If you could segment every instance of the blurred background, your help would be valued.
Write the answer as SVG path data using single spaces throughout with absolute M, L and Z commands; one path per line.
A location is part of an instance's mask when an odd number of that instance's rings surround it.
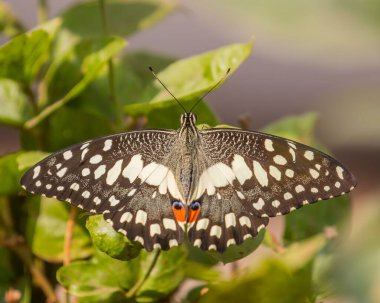
M 318 136 L 333 152 L 335 156 L 348 166 L 358 177 L 359 186 L 353 195 L 366 195 L 378 190 L 380 179 L 380 96 L 380 2 L 375 0 L 319 1 L 309 1 L 293 0 L 284 2 L 271 0 L 263 1 L 238 0 L 233 2 L 224 0 L 193 1 L 180 1 L 180 7 L 167 18 L 153 27 L 134 36 L 129 39 L 129 50 L 141 49 L 154 51 L 180 58 L 193 55 L 231 43 L 255 40 L 254 52 L 251 56 L 225 84 L 208 97 L 208 101 L 223 123 L 237 125 L 239 117 L 249 117 L 252 129 L 258 129 L 275 120 L 288 115 L 314 111 L 319 113 Z M 28 28 L 37 25 L 36 1 L 5 0 Z M 0 127 L 0 153 L 4 154 L 18 149 L 18 134 L 14 129 Z M 75 0 L 49 1 L 50 18 L 76 2 Z M 7 41 L 1 36 L 1 42 Z

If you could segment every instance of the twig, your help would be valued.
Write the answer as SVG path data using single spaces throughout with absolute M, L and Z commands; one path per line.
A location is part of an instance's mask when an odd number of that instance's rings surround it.
M 17 235 L 14 235 L 7 239 L 1 239 L 3 240 L 0 246 L 3 245 L 7 247 L 13 251 L 23 262 L 28 268 L 33 278 L 34 283 L 39 286 L 46 296 L 49 303 L 58 302 L 53 288 L 49 281 L 39 267 L 34 264 L 33 259 L 32 253 L 29 247 L 21 236 Z
M 47 0 L 39 0 L 38 3 L 38 21 L 40 25 L 48 20 L 48 15 Z
M 126 296 L 128 298 L 133 298 L 137 293 L 143 285 L 150 275 L 155 266 L 160 255 L 161 250 L 156 250 L 154 257 L 147 271 L 143 277 L 139 280 L 136 283 L 127 293 Z
M 69 218 L 66 225 L 66 230 L 64 240 L 64 250 L 63 263 L 65 266 L 71 263 L 71 249 L 73 236 L 73 232 L 75 224 L 75 222 L 77 214 L 77 208 L 71 205 L 70 209 Z

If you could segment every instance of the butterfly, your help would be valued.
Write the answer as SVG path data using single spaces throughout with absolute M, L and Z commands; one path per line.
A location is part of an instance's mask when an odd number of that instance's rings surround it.
M 115 230 L 125 235 L 129 240 L 140 242 L 147 251 L 158 249 L 164 250 L 183 244 L 186 234 L 190 244 L 205 250 L 225 251 L 229 246 L 242 244 L 246 239 L 257 236 L 258 232 L 268 224 L 269 217 L 284 215 L 307 204 L 345 194 L 356 186 L 355 176 L 340 163 L 325 153 L 291 140 L 263 133 L 229 128 L 212 128 L 200 130 L 196 127 L 197 118 L 195 113 L 185 111 L 181 117 L 181 127 L 177 130 L 141 130 L 112 135 L 77 144 L 55 153 L 38 163 L 22 176 L 21 185 L 29 192 L 68 202 L 91 213 L 102 214 Z

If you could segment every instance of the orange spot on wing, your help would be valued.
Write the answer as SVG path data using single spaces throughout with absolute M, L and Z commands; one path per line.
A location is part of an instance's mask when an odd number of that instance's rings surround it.
M 189 209 L 188 219 L 188 223 L 192 223 L 196 221 L 200 211 L 200 208 L 196 210 Z
M 185 207 L 180 208 L 182 209 L 177 209 L 174 207 L 172 207 L 173 211 L 174 214 L 177 221 L 178 222 L 184 222 L 186 219 L 186 211 Z

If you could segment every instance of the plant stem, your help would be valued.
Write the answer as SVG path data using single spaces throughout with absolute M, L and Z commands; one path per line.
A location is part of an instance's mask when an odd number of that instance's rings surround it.
M 5 246 L 12 250 L 23 262 L 28 268 L 33 278 L 35 284 L 39 286 L 44 293 L 47 298 L 47 302 L 51 303 L 54 302 L 58 302 L 53 288 L 49 281 L 39 267 L 34 264 L 33 259 L 32 253 L 29 247 L 21 236 L 17 235 L 13 235 L 6 239 L 2 239 L 0 246 Z
M 38 3 L 38 23 L 41 24 L 47 21 L 48 19 L 48 15 L 47 0 L 39 0 Z
M 111 57 L 108 61 L 108 80 L 110 97 L 110 101 L 114 104 L 116 113 L 116 124 L 118 128 L 122 128 L 122 119 L 123 119 L 122 115 L 121 106 L 118 101 L 116 94 L 115 79 L 114 66 L 112 58 Z M 99 0 L 99 4 L 102 23 L 103 34 L 106 38 L 109 34 L 108 25 L 105 1 L 103 0 Z
M 71 248 L 72 244 L 73 234 L 77 212 L 77 208 L 71 205 L 70 210 L 69 217 L 66 225 L 66 229 L 64 241 L 64 251 L 63 264 L 66 265 L 70 264 L 71 260 Z
M 71 250 L 72 244 L 73 234 L 77 212 L 77 208 L 72 206 L 71 205 L 70 210 L 69 217 L 66 226 L 66 228 L 64 240 L 64 251 L 63 262 L 64 266 L 69 265 L 71 261 Z M 65 298 L 65 302 L 68 303 L 70 302 L 70 295 L 68 291 L 66 291 Z
M 150 275 L 156 264 L 161 252 L 161 250 L 156 250 L 154 257 L 147 271 L 143 277 L 139 280 L 136 283 L 127 293 L 126 296 L 128 298 L 133 298 L 137 293 L 143 285 Z

